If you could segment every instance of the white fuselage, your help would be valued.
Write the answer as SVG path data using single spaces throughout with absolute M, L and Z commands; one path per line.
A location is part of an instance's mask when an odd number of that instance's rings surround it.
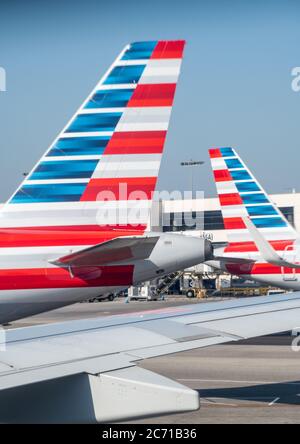
M 289 290 L 300 290 L 300 269 L 283 267 L 270 264 L 264 261 L 258 251 L 244 251 L 226 252 L 226 248 L 224 248 L 215 250 L 215 255 L 219 257 L 224 257 L 224 260 L 212 261 L 208 261 L 207 264 L 215 268 L 220 269 L 231 274 L 239 276 L 245 279 L 255 280 L 260 283 Z M 298 244 L 294 243 L 287 246 L 280 254 L 287 262 L 296 263 L 300 263 L 300 258 Z M 226 262 L 226 256 L 239 258 L 253 260 L 253 263 L 247 263 L 235 264 Z
M 182 235 L 174 234 L 161 234 L 159 239 L 148 259 L 116 263 L 107 266 L 91 267 L 83 267 L 78 271 L 76 277 L 71 271 L 52 265 L 50 261 L 74 251 L 81 250 L 84 246 L 76 247 L 44 247 L 0 248 L 0 324 L 43 312 L 91 298 L 105 296 L 119 291 L 130 286 L 197 264 L 211 257 L 211 248 L 209 242 L 199 238 L 188 238 Z

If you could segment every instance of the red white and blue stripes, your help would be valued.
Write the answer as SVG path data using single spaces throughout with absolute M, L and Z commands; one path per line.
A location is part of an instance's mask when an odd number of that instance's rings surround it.
M 133 283 L 134 264 L 125 264 L 79 268 L 71 271 L 54 266 L 51 261 L 66 254 L 122 236 L 139 235 L 145 231 L 148 222 L 153 192 L 155 188 L 167 131 L 184 48 L 184 41 L 154 41 L 134 43 L 126 47 L 75 114 L 0 213 L 0 279 L 1 301 L 6 299 L 11 302 L 58 302 L 80 300 L 129 286 Z
M 288 222 L 279 210 L 275 204 L 271 202 L 267 194 L 237 154 L 232 148 L 214 148 L 209 151 L 220 203 L 223 215 L 225 228 L 227 232 L 228 241 L 232 244 L 243 242 L 251 242 L 252 240 L 243 221 L 243 217 L 250 217 L 255 226 L 260 230 L 269 241 L 291 240 L 296 239 L 297 235 L 294 229 Z
M 107 205 L 117 207 L 120 200 L 127 202 L 127 211 L 134 210 L 138 198 L 140 207 L 144 209 L 144 216 L 137 221 L 131 220 L 132 225 L 136 223 L 145 227 L 148 221 L 152 195 L 155 188 L 181 64 L 185 41 L 151 41 L 149 42 L 137 42 L 127 46 L 76 113 L 4 208 L 1 224 L 4 227 L 25 226 L 24 227 L 102 224 L 127 224 L 124 210 L 114 218 L 106 215 Z
M 287 288 L 299 288 L 296 277 L 292 287 L 291 277 L 295 278 L 300 271 L 277 266 L 267 263 L 262 259 L 257 247 L 243 221 L 244 217 L 249 217 L 257 228 L 270 243 L 275 250 L 292 262 L 295 249 L 295 241 L 299 238 L 298 234 L 282 214 L 235 151 L 231 148 L 214 148 L 209 151 L 210 156 L 228 240 L 228 245 L 220 255 L 241 258 L 250 259 L 254 262 L 247 264 L 226 264 L 226 268 L 231 274 L 239 275 L 277 286 L 284 286 L 286 276 L 288 281 Z

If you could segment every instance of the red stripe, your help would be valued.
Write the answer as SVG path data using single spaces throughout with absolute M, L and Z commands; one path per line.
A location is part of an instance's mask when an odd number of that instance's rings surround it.
M 132 284 L 133 266 L 129 265 L 119 266 L 94 267 L 82 267 L 71 269 L 74 275 L 72 278 L 68 270 L 58 268 L 48 269 L 43 268 L 31 269 L 0 270 L 0 290 L 42 289 L 47 288 L 72 288 L 110 286 L 128 286 Z
M 137 107 L 160 106 L 172 106 L 176 88 L 176 84 L 151 84 L 147 85 L 137 85 L 137 86 L 127 106 L 128 107 Z
M 255 264 L 239 264 L 241 265 L 235 264 L 227 264 L 226 267 L 229 273 L 236 275 L 250 275 L 254 277 L 257 275 L 282 275 L 282 268 L 278 266 L 274 266 L 270 264 L 266 263 L 257 263 Z M 285 274 L 294 274 L 295 270 L 288 268 L 284 269 Z M 296 274 L 300 274 L 300 269 L 296 269 Z
M 92 245 L 99 244 L 118 237 L 140 235 L 144 233 L 146 226 L 141 226 L 133 229 L 122 227 L 106 227 L 95 226 L 69 227 L 51 227 L 23 228 L 13 229 L 15 228 L 1 229 L 0 236 L 0 248 L 27 247 L 65 246 L 70 245 L 74 246 L 85 245 Z
M 232 243 L 227 246 L 224 251 L 226 253 L 243 253 L 258 252 L 258 248 L 254 242 L 238 242 L 236 243 Z M 294 242 L 295 241 L 288 240 L 284 241 L 271 241 L 270 243 L 275 250 L 283 252 L 287 249 L 287 247 L 293 246 Z
M 245 223 L 243 222 L 242 218 L 235 217 L 237 218 L 224 218 L 224 223 L 225 229 L 246 229 Z
M 242 205 L 243 203 L 243 201 L 240 195 L 236 193 L 229 193 L 227 194 L 220 194 L 219 196 L 220 204 L 221 206 L 238 205 Z
M 229 171 L 230 170 L 214 170 L 214 174 L 215 180 L 216 182 L 231 181 L 233 180 Z
M 220 149 L 216 148 L 217 149 L 211 149 L 209 150 L 209 154 L 211 159 L 216 158 L 222 158 L 222 154 Z
M 156 177 L 140 178 L 128 178 L 106 179 L 91 179 L 80 201 L 87 201 L 128 200 L 152 200 L 152 194 L 155 188 L 157 179 Z
M 162 153 L 165 139 L 166 135 L 166 131 L 141 131 L 137 132 L 115 132 L 109 142 L 105 150 L 105 154 L 157 154 Z
M 182 58 L 185 44 L 185 41 L 179 41 L 159 41 L 156 46 L 154 50 L 150 59 L 157 59 Z

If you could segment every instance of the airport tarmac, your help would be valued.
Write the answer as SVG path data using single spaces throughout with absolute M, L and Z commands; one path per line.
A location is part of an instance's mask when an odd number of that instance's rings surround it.
M 235 423 L 300 423 L 300 353 L 293 352 L 291 348 L 291 336 L 275 336 L 219 346 L 191 351 L 144 361 L 141 366 L 176 380 L 181 383 L 199 391 L 202 400 L 200 411 L 138 421 L 134 423 L 176 424 Z M 167 301 L 147 302 L 132 302 L 125 304 L 123 300 L 119 301 L 88 304 L 84 303 L 67 307 L 13 323 L 11 327 L 53 322 L 61 322 L 67 320 L 141 311 L 198 302 L 181 298 L 173 299 Z

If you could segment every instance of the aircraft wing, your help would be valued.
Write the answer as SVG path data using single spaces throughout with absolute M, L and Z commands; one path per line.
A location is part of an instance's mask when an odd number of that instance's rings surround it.
M 194 410 L 199 408 L 199 398 L 198 393 L 166 378 L 140 368 L 136 364 L 145 359 L 208 346 L 290 330 L 300 326 L 300 292 L 294 294 L 234 300 L 223 302 L 201 303 L 172 308 L 86 320 L 6 330 L 6 341 L 2 340 L 2 346 L 6 346 L 6 351 L 0 351 L 0 422 L 109 422 L 148 416 Z
M 110 263 L 121 262 L 129 260 L 145 259 L 149 257 L 159 238 L 159 236 L 130 236 L 126 237 L 120 237 L 108 241 L 70 254 L 50 262 L 61 267 L 70 267 L 93 266 L 106 265 Z

